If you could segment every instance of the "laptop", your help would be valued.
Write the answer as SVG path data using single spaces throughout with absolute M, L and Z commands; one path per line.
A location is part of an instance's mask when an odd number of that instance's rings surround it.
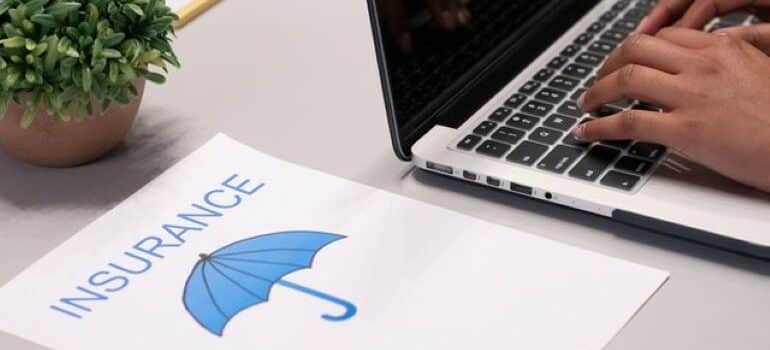
M 465 0 L 471 18 L 465 26 L 456 25 L 449 30 L 439 25 L 420 0 L 369 0 L 368 3 L 386 108 L 394 149 L 398 157 L 430 172 L 603 216 L 622 222 L 762 258 L 770 258 L 770 196 L 727 179 L 656 144 L 627 141 L 582 143 L 571 136 L 570 130 L 581 123 L 626 109 L 658 110 L 658 106 L 627 99 L 607 105 L 595 113 L 583 114 L 575 101 L 593 82 L 595 72 L 610 52 L 623 42 L 655 4 L 654 0 Z M 756 19 L 746 14 L 735 14 L 714 20 L 707 29 L 749 24 Z M 403 41 L 405 31 L 409 33 L 407 45 Z M 393 23 L 402 25 L 396 31 Z

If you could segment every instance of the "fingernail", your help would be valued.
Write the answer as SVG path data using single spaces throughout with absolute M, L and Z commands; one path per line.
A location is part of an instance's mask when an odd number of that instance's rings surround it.
M 634 31 L 633 30 L 631 34 L 636 34 L 643 30 L 645 26 L 648 21 L 648 16 L 645 16 L 639 23 L 635 30 Z
M 585 93 L 583 93 L 578 99 L 576 102 L 577 106 L 582 110 L 584 110 L 585 100 Z
M 575 138 L 579 140 L 584 140 L 585 138 L 585 124 L 582 124 L 572 130 L 572 133 Z
M 467 9 L 463 9 L 458 12 L 457 16 L 458 22 L 464 26 L 467 26 L 470 22 L 470 13 Z

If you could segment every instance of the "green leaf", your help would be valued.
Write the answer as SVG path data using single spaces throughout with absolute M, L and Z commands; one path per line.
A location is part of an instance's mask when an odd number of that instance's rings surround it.
M 4 47 L 9 48 L 16 48 L 23 47 L 26 45 L 26 41 L 24 37 L 15 36 L 17 37 L 6 38 L 8 39 L 0 40 L 0 42 Z
M 108 48 L 104 48 L 102 52 L 102 56 L 106 58 L 118 58 L 122 57 L 122 54 L 117 50 Z
M 77 2 L 58 2 L 46 8 L 46 12 L 52 15 L 57 16 L 66 15 L 71 12 L 80 8 L 81 4 Z
M 43 7 L 51 0 L 31 0 L 27 2 L 26 3 L 26 13 L 28 16 L 34 14 L 43 9 Z
M 28 107 L 22 117 L 20 121 L 20 127 L 24 129 L 25 129 L 29 128 L 31 124 L 32 124 L 36 117 L 37 113 L 35 106 L 31 107 Z
M 125 12 L 127 10 L 132 13 L 139 17 L 144 17 L 144 12 L 140 6 L 136 4 L 132 3 L 126 3 L 123 8 Z
M 101 40 L 103 43 L 104 47 L 108 48 L 113 47 L 117 45 L 123 41 L 125 37 L 125 34 L 121 33 L 113 33 L 102 38 Z
M 162 84 L 165 83 L 166 79 L 163 75 L 156 73 L 151 72 L 147 72 L 144 76 L 146 79 L 158 84 Z
M 92 81 L 92 73 L 90 68 L 85 66 L 82 70 L 82 83 L 83 91 L 87 93 L 91 91 Z
M 39 24 L 45 27 L 54 27 L 58 24 L 55 20 L 53 15 L 49 14 L 35 14 L 30 18 L 32 22 Z

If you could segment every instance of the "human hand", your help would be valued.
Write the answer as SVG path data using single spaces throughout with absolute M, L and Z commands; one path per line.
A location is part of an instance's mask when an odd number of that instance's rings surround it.
M 413 49 L 410 18 L 405 5 L 407 0 L 382 0 L 378 2 L 380 14 L 386 27 L 392 38 L 403 52 L 409 52 Z M 434 21 L 443 29 L 449 31 L 453 31 L 461 27 L 465 27 L 470 23 L 471 15 L 465 4 L 460 0 L 422 0 L 429 11 Z
M 770 0 L 660 0 L 647 17 L 642 20 L 637 29 L 637 33 L 648 34 L 654 34 L 662 28 L 671 25 L 678 27 L 701 29 L 713 18 L 738 10 L 749 10 L 763 20 L 770 20 Z
M 609 57 L 604 67 L 599 71 L 595 85 L 582 96 L 579 103 L 585 111 L 592 111 L 605 104 L 624 98 L 637 99 L 663 106 L 663 112 L 631 110 L 584 124 L 573 130 L 576 137 L 586 141 L 630 139 L 662 144 L 690 159 L 742 183 L 770 192 L 770 84 L 770 58 L 754 46 L 729 34 L 716 35 L 688 29 L 666 28 L 655 37 L 641 34 L 633 35 Z

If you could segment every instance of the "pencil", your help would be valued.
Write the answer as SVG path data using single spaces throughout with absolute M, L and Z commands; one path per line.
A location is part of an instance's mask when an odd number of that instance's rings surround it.
M 179 18 L 180 19 L 175 22 L 174 27 L 177 29 L 181 28 L 197 17 L 201 14 L 209 9 L 221 1 L 222 0 L 192 0 L 191 2 L 180 10 L 178 14 Z

